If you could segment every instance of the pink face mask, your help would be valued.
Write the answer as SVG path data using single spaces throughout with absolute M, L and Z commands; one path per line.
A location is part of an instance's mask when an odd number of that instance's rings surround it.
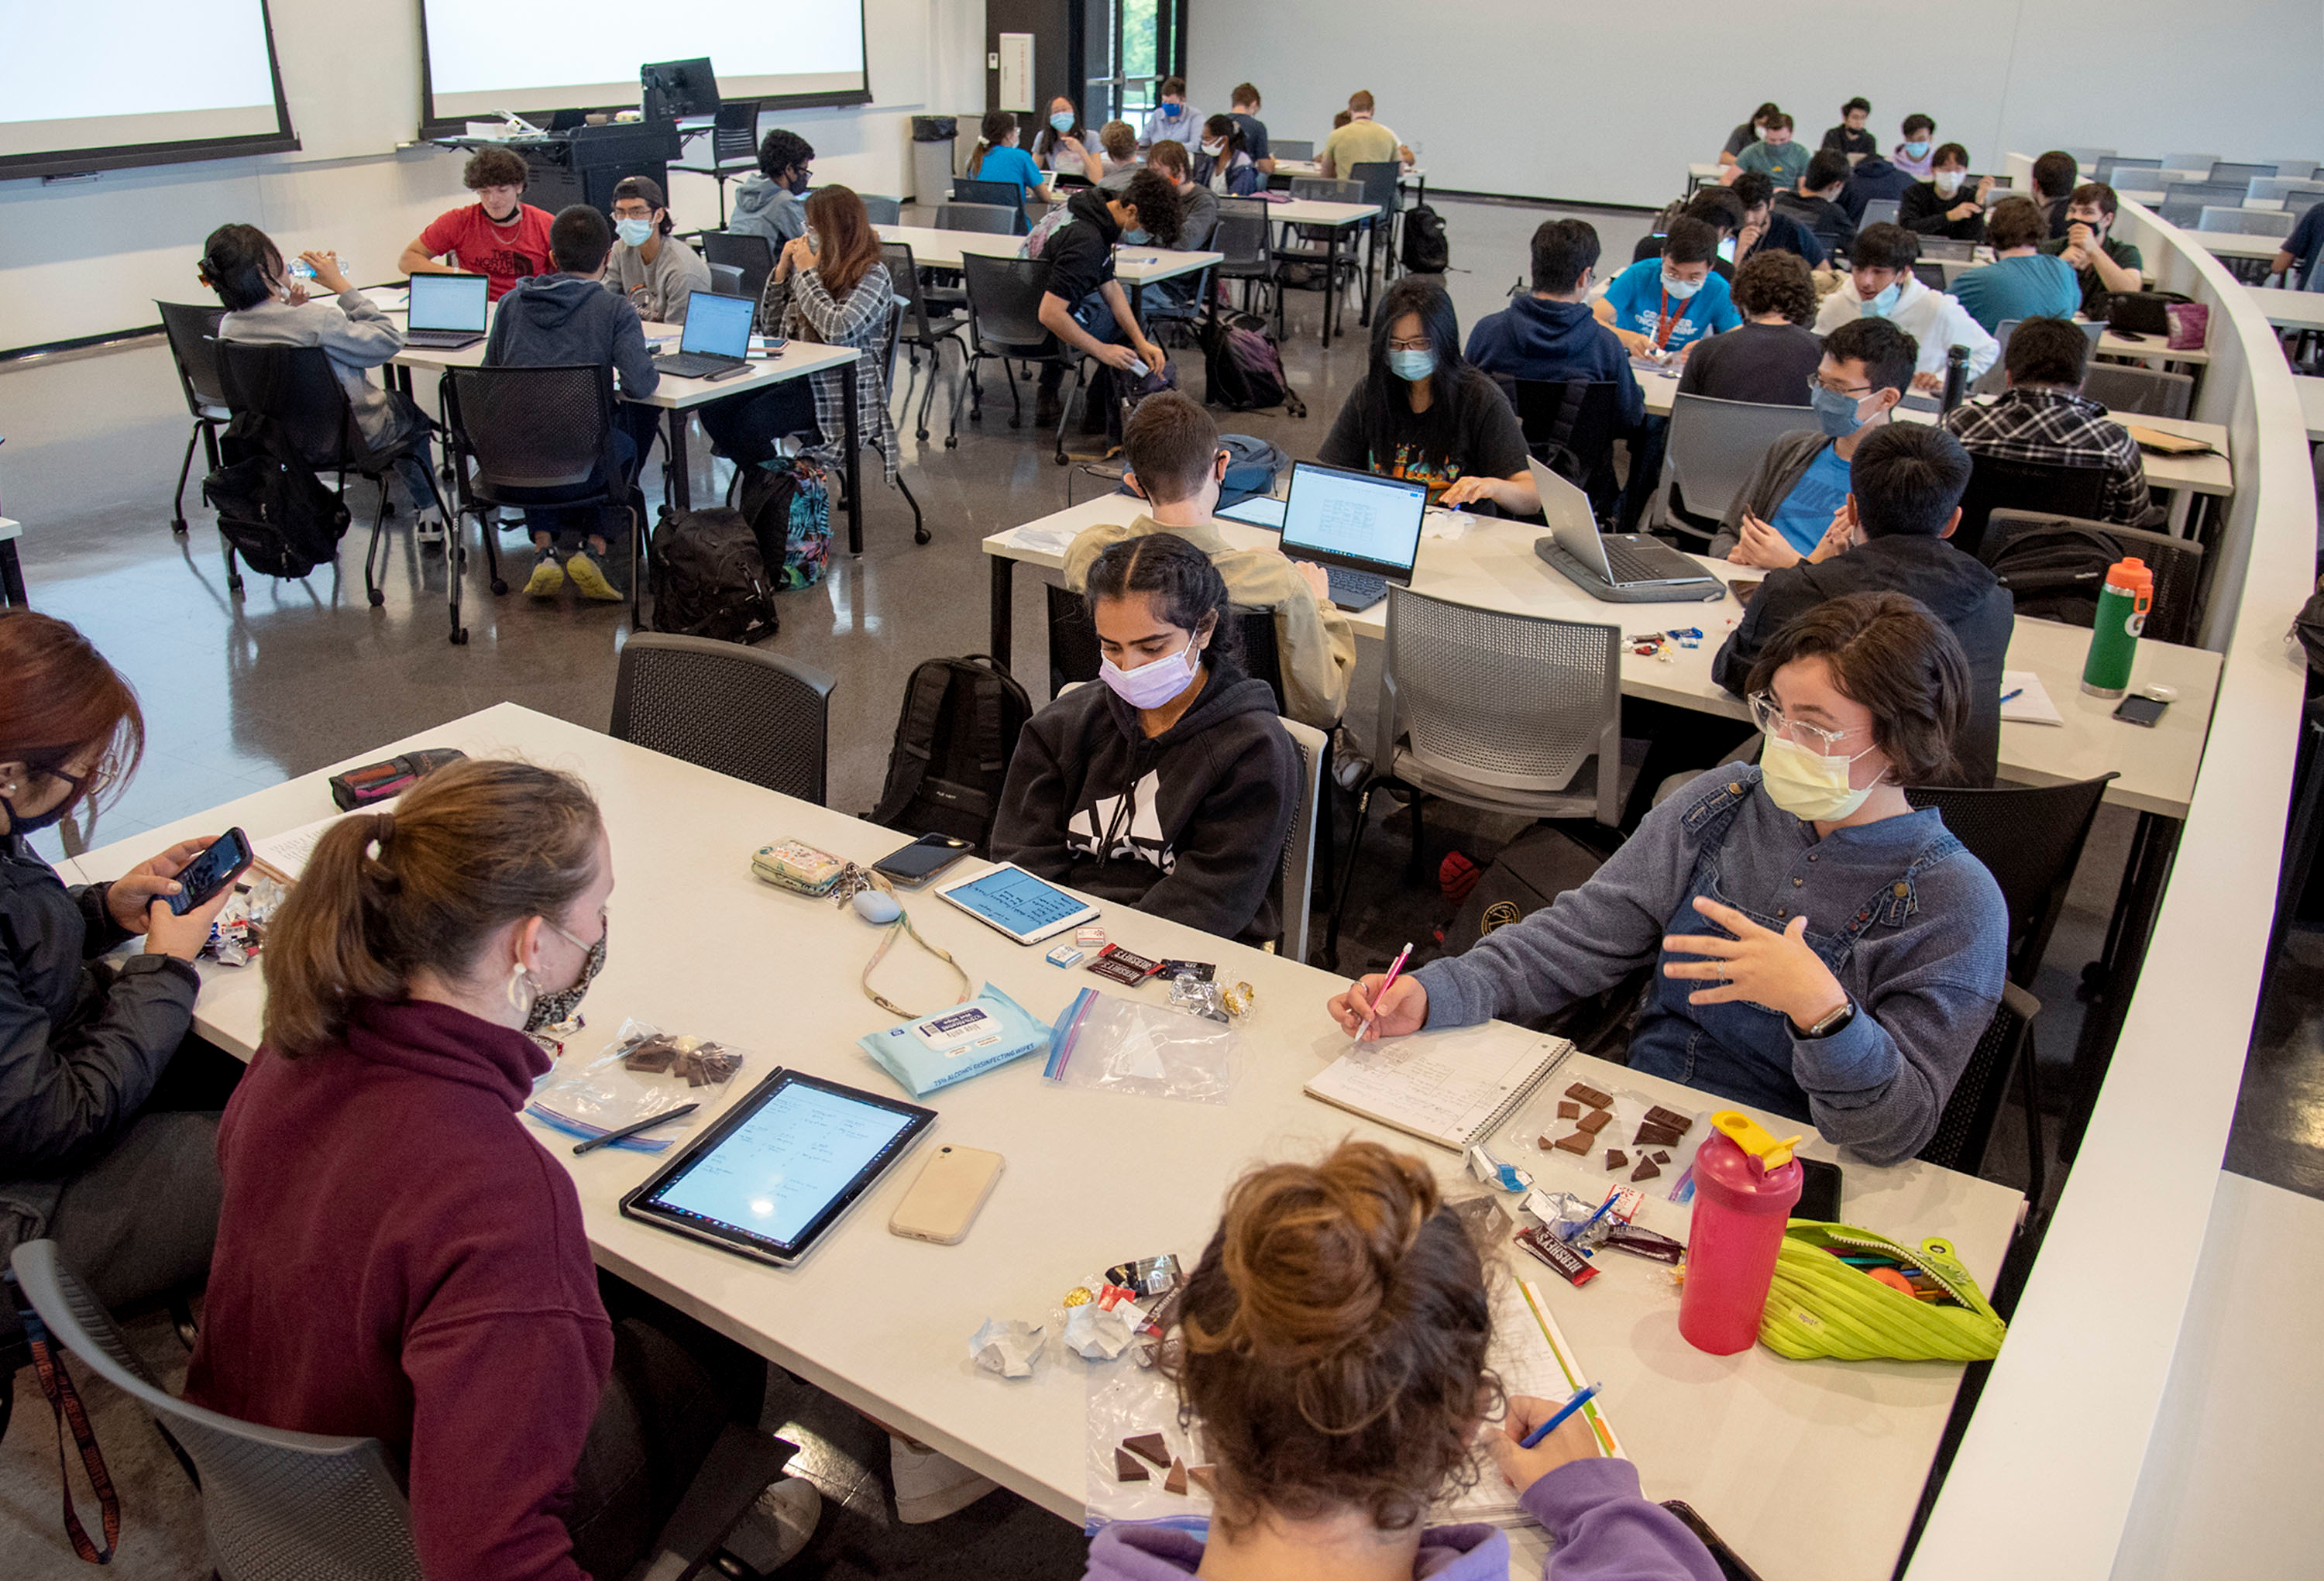
M 1101 677 L 1105 685 L 1130 704 L 1143 711 L 1162 707 L 1179 696 L 1192 684 L 1199 660 L 1199 652 L 1191 641 L 1185 648 L 1161 657 L 1133 669 L 1124 670 L 1107 658 L 1101 663 Z

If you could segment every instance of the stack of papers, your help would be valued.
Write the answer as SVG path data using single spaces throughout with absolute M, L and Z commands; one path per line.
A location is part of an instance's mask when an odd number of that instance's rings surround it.
M 1014 541 L 1018 547 L 1042 552 L 1062 555 L 1065 553 L 1077 535 L 1074 531 L 1060 528 L 1019 527 L 1014 534 Z
M 2049 695 L 2039 676 L 2033 671 L 2004 670 L 2002 676 L 2002 700 L 1999 717 L 2006 722 L 2024 722 L 2063 726 L 2063 716 Z

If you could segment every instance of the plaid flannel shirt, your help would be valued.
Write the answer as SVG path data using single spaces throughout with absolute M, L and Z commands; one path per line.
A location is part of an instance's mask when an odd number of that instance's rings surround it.
M 798 271 L 783 281 L 769 276 L 758 315 L 761 332 L 832 345 L 857 347 L 857 419 L 860 440 L 881 453 L 886 483 L 897 483 L 900 442 L 890 412 L 881 357 L 893 297 L 892 283 L 884 263 L 873 263 L 844 300 L 833 298 L 815 268 Z M 825 441 L 815 453 L 830 464 L 844 464 L 844 391 L 840 369 L 809 374 L 817 423 Z
M 2097 511 L 2099 520 L 2135 527 L 2148 509 L 2149 498 L 2140 453 L 2125 427 L 2109 417 L 2106 406 L 2076 394 L 2052 389 L 2011 388 L 1989 404 L 1968 402 L 1945 418 L 1945 425 L 1969 452 L 1999 460 L 2102 469 L 2107 474 Z

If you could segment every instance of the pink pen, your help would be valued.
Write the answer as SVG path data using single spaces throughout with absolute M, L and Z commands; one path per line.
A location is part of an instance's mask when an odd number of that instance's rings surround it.
M 1373 997 L 1373 1004 L 1377 1008 L 1388 989 L 1396 980 L 1414 947 L 1408 941 L 1387 971 L 1379 989 Z M 1374 1022 L 1369 1016 L 1362 1024 L 1357 1034 L 1357 1041 L 1360 1042 L 1370 1031 Z

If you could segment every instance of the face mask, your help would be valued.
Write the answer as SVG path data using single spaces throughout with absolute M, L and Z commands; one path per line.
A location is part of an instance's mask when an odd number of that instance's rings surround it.
M 1200 144 L 1201 152 L 1206 156 L 1216 158 L 1223 152 L 1226 145 L 1223 141 L 1206 141 Z
M 807 243 L 811 253 L 819 253 L 820 249 L 819 235 L 814 229 L 808 228 L 803 231 L 803 237 Z
M 1908 158 L 1916 161 L 1928 156 L 1932 144 L 1925 141 L 1909 142 L 1904 144 L 1904 151 Z
M 1763 786 L 1778 807 L 1806 822 L 1840 822 L 1852 815 L 1867 801 L 1872 787 L 1850 788 L 1849 768 L 1864 752 L 1847 758 L 1827 757 L 1812 752 L 1784 737 L 1768 736 L 1764 742 L 1760 762 Z
M 1142 228 L 1130 228 L 1123 231 L 1121 237 L 1123 244 L 1130 245 L 1145 245 L 1152 241 L 1150 234 Z
M 1811 381 L 1811 401 L 1824 432 L 1833 438 L 1843 438 L 1856 432 L 1862 425 L 1863 419 L 1859 414 L 1859 398 L 1830 391 L 1820 384 Z
M 654 225 L 650 219 L 630 218 L 617 218 L 615 227 L 619 239 L 624 244 L 633 248 L 642 246 L 653 234 Z
M 573 1019 L 592 981 L 604 964 L 609 925 L 597 942 L 586 945 L 565 929 L 544 918 L 545 924 L 562 937 L 587 951 L 577 979 L 570 988 L 534 997 L 522 1030 L 532 1034 Z
M 1662 290 L 1674 300 L 1684 301 L 1693 297 L 1702 289 L 1703 281 L 1700 280 L 1690 280 L 1679 277 L 1665 270 L 1661 276 Z
M 1061 136 L 1070 133 L 1074 124 L 1075 118 L 1071 113 L 1057 112 L 1050 114 L 1048 120 L 1050 125 L 1056 133 Z
M 1387 366 L 1391 373 L 1406 382 L 1417 382 L 1429 379 L 1435 368 L 1435 359 L 1433 348 L 1425 349 L 1390 349 L 1386 355 Z
M 68 783 L 71 787 L 68 795 L 55 805 L 40 813 L 27 814 L 19 813 L 11 798 L 0 795 L 0 809 L 5 809 L 8 816 L 11 834 L 27 836 L 53 826 L 61 821 L 79 799 L 87 782 L 87 777 L 72 775 L 60 768 L 32 772 L 45 773 Z
M 811 177 L 807 172 L 801 172 L 795 176 L 788 188 L 793 195 L 803 196 L 808 191 Z
M 1932 183 L 1941 195 L 1949 198 L 1954 196 L 1964 183 L 1966 171 L 1937 171 L 1932 177 Z
M 1127 671 L 1108 659 L 1101 660 L 1101 678 L 1118 696 L 1136 709 L 1149 710 L 1164 706 L 1182 694 L 1194 680 L 1198 660 L 1198 651 L 1191 641 L 1186 648 Z
M 1861 316 L 1871 317 L 1885 317 L 1894 309 L 1901 296 L 1901 283 L 1891 283 L 1874 297 L 1861 302 Z

